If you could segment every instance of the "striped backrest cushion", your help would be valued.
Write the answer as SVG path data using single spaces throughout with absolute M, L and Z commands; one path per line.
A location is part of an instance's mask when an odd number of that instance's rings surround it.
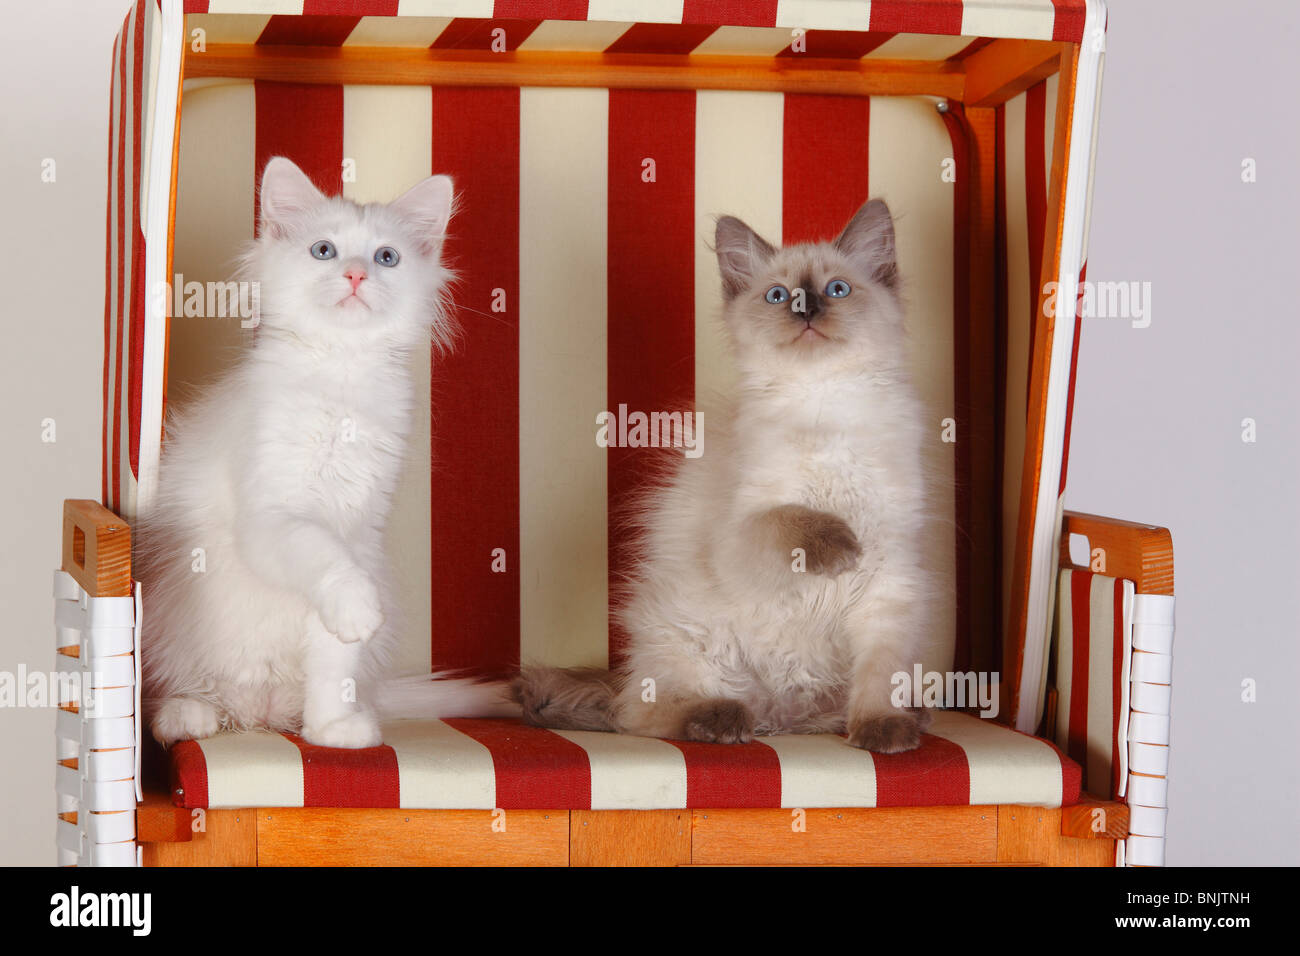
M 993 564 L 1005 609 L 1016 530 L 1034 282 L 1041 246 L 1056 82 L 1052 78 L 998 108 L 998 233 L 1003 291 L 992 350 L 1001 349 L 996 435 L 971 435 L 964 427 L 970 403 L 953 344 L 969 319 L 961 296 L 966 208 L 944 165 L 956 157 L 959 183 L 971 162 L 959 109 L 940 115 L 931 99 L 708 91 L 656 92 L 592 89 L 462 89 L 386 86 L 316 86 L 208 79 L 188 81 L 183 96 L 174 268 L 184 282 L 228 279 L 231 258 L 254 229 L 254 184 L 267 157 L 284 153 L 300 163 L 323 188 L 362 201 L 385 200 L 432 171 L 452 174 L 464 199 L 447 251 L 461 277 L 455 295 L 463 339 L 454 354 L 437 362 L 416 356 L 420 419 L 390 526 L 406 635 L 398 664 L 404 668 L 463 667 L 484 674 L 504 674 L 520 660 L 603 665 L 622 641 L 610 620 L 610 585 L 626 566 L 628 542 L 616 518 L 648 471 L 645 451 L 597 446 L 595 416 L 602 410 L 674 411 L 687 407 L 695 394 L 725 386 L 730 375 L 718 322 L 719 283 L 709 241 L 715 214 L 737 214 L 771 239 L 788 242 L 831 237 L 868 195 L 887 198 L 896 216 L 917 379 L 934 429 L 928 462 L 948 488 L 931 554 L 951 594 L 928 670 L 995 658 L 992 648 L 971 648 L 968 591 L 972 566 Z M 252 340 L 236 321 L 177 317 L 171 321 L 167 387 L 176 400 L 199 388 Z M 997 459 L 1002 500 L 974 501 L 961 494 L 973 455 Z M 974 541 L 965 530 L 975 508 L 1002 515 L 1001 541 Z M 947 417 L 957 421 L 957 445 L 940 440 Z

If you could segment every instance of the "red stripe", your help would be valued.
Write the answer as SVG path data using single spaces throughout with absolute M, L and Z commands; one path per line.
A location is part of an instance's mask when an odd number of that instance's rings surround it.
M 1112 641 L 1112 741 L 1110 794 L 1093 794 L 1112 799 L 1119 791 L 1120 758 L 1119 747 L 1119 734 L 1121 714 L 1122 668 L 1124 646 L 1123 615 L 1124 581 L 1118 578 L 1114 583 L 1114 615 Z
M 399 770 L 395 751 L 387 745 L 361 749 L 347 749 L 324 747 L 310 744 L 297 735 L 285 733 L 284 737 L 296 745 L 301 752 L 303 775 L 303 806 L 310 807 L 395 808 L 400 806 Z
M 394 16 L 398 14 L 399 0 L 304 0 L 303 15 L 323 15 L 360 17 L 365 16 Z
M 1072 643 L 1071 676 L 1067 746 L 1069 756 L 1086 768 L 1087 752 L 1087 719 L 1089 684 L 1090 623 L 1090 590 L 1093 574 L 1074 570 L 1070 578 L 1072 602 L 1071 614 L 1072 622 Z
M 588 0 L 496 0 L 493 13 L 495 18 L 510 18 L 539 20 L 586 20 L 588 15 Z
M 912 751 L 895 754 L 871 754 L 875 767 L 877 792 L 876 803 L 877 807 L 906 806 L 953 806 L 968 805 L 970 801 L 970 771 L 966 753 L 959 745 L 945 738 L 923 733 L 920 747 Z
M 177 806 L 188 808 L 207 808 L 209 800 L 206 761 L 200 745 L 195 740 L 176 742 L 169 750 L 171 793 L 172 802 Z
M 692 407 L 694 391 L 694 169 L 695 93 L 610 90 L 608 118 L 607 329 L 607 408 L 617 412 L 625 404 L 628 412 L 685 411 Z M 632 555 L 622 516 L 662 455 L 657 449 L 610 447 L 607 460 L 609 514 L 615 518 L 608 525 L 608 569 L 610 593 L 616 596 L 632 567 Z M 610 613 L 610 655 L 616 659 L 627 638 Z M 654 161 L 652 173 L 645 168 L 645 160 Z
M 1083 39 L 1086 17 L 1086 0 L 1053 0 L 1055 11 L 1052 40 L 1059 41 L 1079 42 Z
M 870 7 L 870 27 L 871 31 L 948 35 L 961 35 L 963 0 L 928 0 L 920 4 L 915 0 L 873 0 Z
M 271 17 L 256 41 L 257 45 L 306 45 L 332 47 L 341 46 L 359 22 L 360 16 L 302 15 L 276 15 Z M 304 13 L 309 14 L 305 7 Z
M 113 242 L 112 215 L 114 198 L 113 157 L 114 132 L 112 121 L 114 100 L 110 89 L 108 148 L 106 161 L 107 179 L 105 217 L 106 240 L 105 245 L 104 322 L 104 357 L 102 377 L 103 381 L 101 469 L 101 502 L 107 507 L 112 507 L 113 503 L 109 496 L 110 482 L 109 464 L 110 430 L 111 420 L 109 358 L 113 340 L 112 336 L 114 312 L 114 302 L 112 296 L 112 260 Z M 114 41 L 113 70 L 118 67 L 120 36 Z
M 802 56 L 822 58 L 846 58 L 855 59 L 863 57 L 894 37 L 894 33 L 882 32 L 819 30 L 805 30 L 803 48 L 802 52 L 793 52 L 793 42 L 777 55 L 781 57 L 797 57 Z
M 142 171 L 145 161 L 142 155 L 142 134 L 144 122 L 143 91 L 144 86 L 143 63 L 145 11 L 141 10 L 137 17 L 135 37 L 135 56 L 133 74 L 133 135 L 132 200 L 130 211 L 131 230 L 132 286 L 127 327 L 130 331 L 130 348 L 127 378 L 128 406 L 128 461 L 132 475 L 138 478 L 146 295 L 144 257 L 145 245 L 141 219 L 141 195 Z
M 604 52 L 623 54 L 689 54 L 718 29 L 711 24 L 687 25 L 652 23 L 636 23 L 625 32 Z
M 768 808 L 781 806 L 781 774 L 779 757 L 774 749 L 759 741 L 732 745 L 670 740 L 684 755 L 687 774 L 687 807 L 693 809 L 718 808 Z
M 183 8 L 184 13 L 208 13 L 208 8 L 209 0 L 185 0 Z
M 1082 317 L 1079 313 L 1077 299 L 1076 302 L 1076 313 L 1074 321 L 1074 332 L 1069 377 L 1062 463 L 1058 494 L 1063 494 L 1065 489 L 1068 469 L 1077 369 L 1082 323 Z M 1081 290 L 1086 277 L 1086 261 L 1080 271 L 1079 286 Z
M 341 86 L 265 82 L 255 81 L 256 119 L 256 143 L 255 182 L 260 183 L 261 174 L 268 160 L 275 155 L 286 156 L 297 164 L 325 194 L 334 195 L 340 193 L 343 131 L 343 95 Z
M 870 102 L 869 98 L 820 95 L 787 94 L 784 99 L 783 192 L 784 244 L 828 240 L 836 236 L 868 197 L 868 147 Z M 827 136 L 827 130 L 835 130 L 835 136 Z
M 448 719 L 443 722 L 479 742 L 489 749 L 494 763 L 496 786 L 496 806 L 502 809 L 591 809 L 591 774 L 589 757 L 581 746 L 548 730 L 527 726 L 511 720 L 471 719 Z
M 513 52 L 540 24 L 540 20 L 488 19 L 455 18 L 443 31 L 431 45 L 430 49 L 491 50 L 495 39 L 494 32 L 500 29 L 504 44 L 504 51 Z
M 1044 236 L 1046 213 L 1045 149 L 1044 138 L 1046 80 L 1026 90 L 1024 159 L 1028 241 L 1030 316 L 1028 362 L 1032 367 L 1040 307 L 1040 296 L 1045 278 L 1042 274 Z M 1032 373 L 1026 377 L 1027 404 L 1032 377 Z
M 1007 351 L 1008 317 L 1006 158 L 1005 109 L 1001 104 L 995 110 L 995 218 L 994 319 L 995 412 L 994 417 L 995 441 L 995 486 L 998 497 L 995 505 L 999 518 L 993 524 L 994 543 L 992 549 L 998 626 L 994 630 L 995 644 L 993 661 L 1002 661 L 1003 626 L 1003 601 L 1004 548 L 1014 548 L 1014 530 L 1012 540 L 1004 538 L 1004 526 L 1001 517 L 1003 491 L 1006 480 L 1007 381 L 1008 359 Z
M 126 304 L 125 265 L 128 252 L 125 217 L 126 213 L 125 184 L 127 131 L 126 126 L 127 81 L 126 62 L 126 38 L 131 17 L 129 13 L 122 27 L 121 59 L 119 65 L 119 116 L 118 147 L 119 153 L 117 187 L 117 230 L 116 245 L 118 261 L 114 369 L 112 431 L 111 509 L 120 509 L 121 501 L 120 475 L 121 457 L 120 431 L 123 398 L 122 353 Z
M 444 248 L 445 259 L 460 275 L 454 289 L 461 338 L 446 357 L 434 356 L 432 395 L 431 576 L 432 658 L 435 668 L 465 668 L 476 674 L 504 676 L 518 666 L 520 629 L 519 524 L 519 91 L 515 89 L 433 88 L 432 139 L 435 170 L 452 175 L 461 205 Z M 492 572 L 492 552 L 504 548 L 505 572 Z
M 682 19 L 683 24 L 704 24 L 771 27 L 776 25 L 777 0 L 685 0 Z
M 952 103 L 942 117 L 950 137 L 957 172 L 954 184 L 953 211 L 953 310 L 954 408 L 958 435 L 971 435 L 974 430 L 971 420 L 970 339 L 970 267 L 969 184 L 974 171 L 970 162 L 969 132 L 960 104 Z M 956 534 L 955 538 L 956 628 L 953 667 L 958 670 L 970 670 L 972 649 L 970 618 L 971 575 L 975 544 L 971 533 L 973 462 L 973 442 L 957 441 L 954 448 Z

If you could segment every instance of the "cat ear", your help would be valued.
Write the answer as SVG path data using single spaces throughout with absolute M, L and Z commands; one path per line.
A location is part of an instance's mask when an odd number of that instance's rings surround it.
M 405 220 L 413 224 L 423 240 L 425 253 L 436 250 L 445 236 L 454 206 L 454 192 L 452 180 L 447 175 L 436 175 L 424 179 L 390 204 L 390 208 Z
M 776 249 L 736 217 L 723 216 L 718 219 L 715 234 L 715 249 L 718 259 L 725 299 L 730 300 L 747 288 L 760 265 L 776 253 Z
M 853 217 L 835 242 L 836 247 L 876 281 L 891 289 L 896 289 L 898 278 L 894 225 L 889 209 L 884 200 L 874 199 L 864 204 Z
M 260 191 L 260 207 L 263 230 L 276 237 L 284 236 L 294 219 L 324 200 L 324 196 L 295 163 L 285 157 L 273 157 L 268 161 L 262 176 Z

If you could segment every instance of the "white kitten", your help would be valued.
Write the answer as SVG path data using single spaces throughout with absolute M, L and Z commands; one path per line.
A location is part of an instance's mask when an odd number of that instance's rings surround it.
M 475 716 L 506 711 L 494 686 L 422 677 L 384 686 L 379 682 L 396 637 L 383 547 L 384 529 L 412 421 L 412 389 L 406 360 L 411 349 L 447 344 L 451 330 L 441 301 L 449 276 L 439 258 L 452 207 L 452 182 L 445 176 L 429 177 L 386 206 L 324 197 L 290 160 L 275 157 L 267 164 L 261 184 L 261 236 L 242 259 L 241 278 L 260 285 L 260 322 L 256 343 L 240 364 L 168 424 L 156 503 L 138 522 L 137 575 L 144 583 L 143 662 L 147 716 L 160 743 L 209 736 L 222 728 L 300 731 L 314 745 L 354 748 L 380 744 L 379 716 Z M 195 548 L 203 549 L 203 571 L 192 569 Z
M 514 686 L 527 721 L 543 725 L 721 742 L 747 741 L 755 734 L 846 731 L 853 745 L 889 753 L 917 747 L 927 716 L 891 706 L 891 676 L 921 660 L 934 584 L 922 561 L 929 510 L 922 461 L 923 406 L 908 379 L 892 220 L 884 202 L 865 204 L 835 242 L 776 249 L 735 218 L 724 217 L 717 224 L 716 247 L 723 282 L 724 314 L 740 383 L 727 408 L 705 414 L 709 452 L 698 459 L 682 459 L 674 477 L 650 497 L 643 518 L 642 550 L 621 619 L 629 635 L 626 664 L 618 675 L 528 668 Z

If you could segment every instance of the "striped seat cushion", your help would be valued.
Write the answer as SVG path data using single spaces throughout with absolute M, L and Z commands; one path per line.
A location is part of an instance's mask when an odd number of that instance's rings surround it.
M 384 746 L 356 751 L 315 747 L 296 736 L 264 732 L 232 733 L 176 745 L 172 752 L 172 794 L 176 804 L 190 808 L 292 807 L 303 806 L 433 809 L 626 809 L 938 806 L 1012 803 L 1054 807 L 1078 801 L 1081 767 L 1048 742 L 960 712 L 940 712 L 918 751 L 893 755 L 873 754 L 851 747 L 837 735 L 795 735 L 764 738 L 746 745 L 716 745 L 595 733 L 541 730 L 510 720 L 397 721 L 384 726 Z

